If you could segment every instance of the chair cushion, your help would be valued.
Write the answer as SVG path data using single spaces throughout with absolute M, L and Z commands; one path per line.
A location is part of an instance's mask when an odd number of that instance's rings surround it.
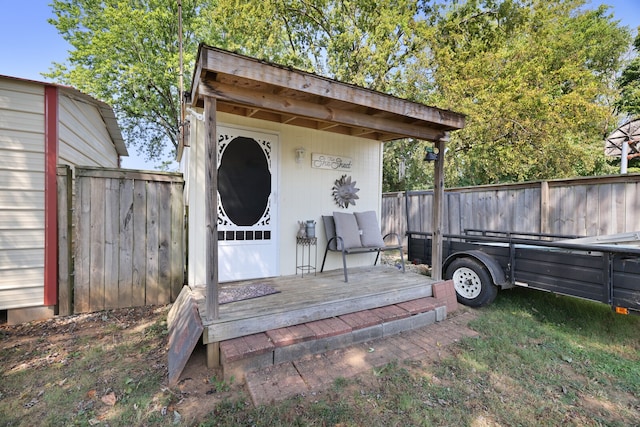
M 334 219 L 332 216 L 324 216 L 323 214 L 322 219 L 324 226 L 325 234 L 326 238 L 329 243 L 329 250 L 336 251 L 337 249 L 337 244 L 336 239 L 330 240 L 335 237 L 336 233 Z
M 337 212 L 333 212 L 333 216 L 335 224 L 336 235 L 342 238 L 344 245 L 344 249 L 356 248 L 362 246 L 360 236 L 358 225 L 355 217 L 352 213 Z M 340 251 L 343 248 L 337 247 Z
M 360 239 L 363 247 L 384 247 L 385 245 L 378 223 L 376 213 L 373 211 L 368 211 L 364 212 L 356 212 L 354 213 L 358 226 L 361 231 Z

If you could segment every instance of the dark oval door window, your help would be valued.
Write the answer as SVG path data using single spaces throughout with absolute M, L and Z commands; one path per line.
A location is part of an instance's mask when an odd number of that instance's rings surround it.
M 271 175 L 266 156 L 259 144 L 254 139 L 243 137 L 237 137 L 230 142 L 222 155 L 218 172 L 218 186 L 222 205 L 228 217 L 235 224 L 241 226 L 251 226 L 260 220 L 266 210 L 271 189 Z

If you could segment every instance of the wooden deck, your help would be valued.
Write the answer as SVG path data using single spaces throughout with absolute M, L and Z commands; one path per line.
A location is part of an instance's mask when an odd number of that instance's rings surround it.
M 432 284 L 436 282 L 429 277 L 408 271 L 404 273 L 390 266 L 376 266 L 372 267 L 350 268 L 349 273 L 350 283 L 345 283 L 342 269 L 305 276 L 288 276 L 244 282 L 222 284 L 222 287 L 245 285 L 251 283 L 267 283 L 277 289 L 279 293 L 252 299 L 219 305 L 219 319 L 211 321 L 206 318 L 205 286 L 192 288 L 193 296 L 197 302 L 204 329 L 203 336 L 203 343 L 208 344 L 275 329 L 338 316 L 345 314 L 432 296 Z

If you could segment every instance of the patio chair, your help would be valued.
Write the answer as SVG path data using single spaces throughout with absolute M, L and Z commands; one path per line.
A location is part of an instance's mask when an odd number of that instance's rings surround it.
M 346 256 L 351 254 L 377 252 L 374 265 L 376 265 L 381 251 L 397 250 L 400 255 L 402 266 L 402 271 L 405 272 L 405 265 L 402 242 L 397 233 L 392 233 L 382 236 L 375 211 L 352 213 L 334 212 L 332 216 L 322 216 L 327 242 L 321 268 L 321 272 L 323 271 L 328 251 L 341 252 L 342 256 L 345 282 L 348 282 L 348 276 L 346 260 Z M 395 236 L 397 243 L 390 245 L 385 244 L 385 239 L 391 236 Z

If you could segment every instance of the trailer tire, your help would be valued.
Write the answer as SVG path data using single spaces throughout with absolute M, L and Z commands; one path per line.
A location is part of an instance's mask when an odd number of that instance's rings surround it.
M 471 307 L 480 307 L 491 303 L 497 297 L 498 287 L 494 284 L 490 275 L 486 269 L 481 263 L 470 257 L 466 257 L 456 259 L 447 267 L 445 275 L 447 279 L 453 280 L 458 302 Z

